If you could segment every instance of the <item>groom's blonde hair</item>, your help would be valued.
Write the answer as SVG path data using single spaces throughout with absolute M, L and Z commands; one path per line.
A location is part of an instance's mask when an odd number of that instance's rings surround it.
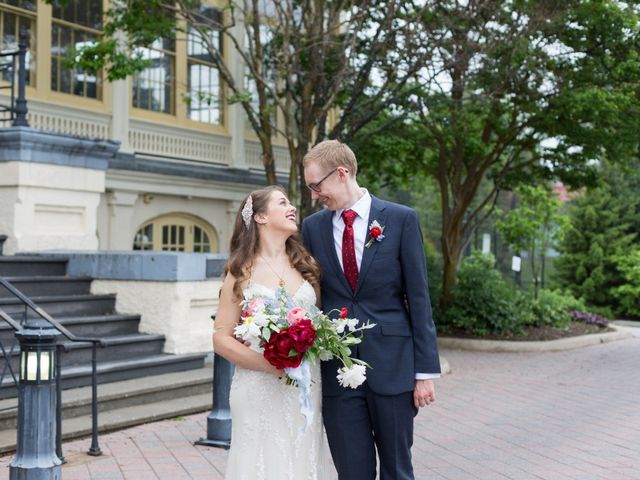
M 305 167 L 312 162 L 318 163 L 324 170 L 328 171 L 341 166 L 347 168 L 352 176 L 355 176 L 357 172 L 357 161 L 354 153 L 347 145 L 337 140 L 325 140 L 314 146 L 304 157 L 303 162 Z

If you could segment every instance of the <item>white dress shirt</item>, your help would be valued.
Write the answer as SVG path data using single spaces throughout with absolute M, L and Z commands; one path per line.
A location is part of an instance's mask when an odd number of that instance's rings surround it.
M 358 214 L 353 223 L 354 237 L 354 246 L 357 265 L 359 272 L 361 266 L 364 250 L 364 246 L 367 240 L 368 227 L 367 222 L 369 217 L 372 201 L 371 196 L 367 190 L 362 188 L 363 195 L 349 209 L 354 211 Z M 332 221 L 333 225 L 334 246 L 341 268 L 343 268 L 342 257 L 342 239 L 345 227 L 345 223 L 341 216 L 345 209 L 335 210 Z M 441 374 L 416 373 L 414 377 L 418 380 L 439 378 Z

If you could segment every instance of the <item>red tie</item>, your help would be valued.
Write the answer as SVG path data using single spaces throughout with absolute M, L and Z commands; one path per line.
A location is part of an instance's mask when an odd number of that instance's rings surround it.
M 352 210 L 344 210 L 341 216 L 345 224 L 342 241 L 342 259 L 345 276 L 352 290 L 355 292 L 358 280 L 358 268 L 356 260 L 354 242 L 354 237 L 353 222 L 357 216 L 356 212 Z

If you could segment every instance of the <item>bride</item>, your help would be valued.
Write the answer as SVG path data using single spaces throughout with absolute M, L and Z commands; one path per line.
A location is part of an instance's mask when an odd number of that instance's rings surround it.
M 232 424 L 232 439 L 225 479 L 230 480 L 285 480 L 292 479 L 324 480 L 332 476 L 322 428 L 321 403 L 321 386 L 319 365 L 312 366 L 311 398 L 315 414 L 312 424 L 304 431 L 305 418 L 301 415 L 297 387 L 285 384 L 285 373 L 270 364 L 255 341 L 248 348 L 234 338 L 234 327 L 239 323 L 241 315 L 240 303 L 245 298 L 258 296 L 266 299 L 274 296 L 277 288 L 282 287 L 287 290 L 295 305 L 304 308 L 317 303 L 320 272 L 319 266 L 304 248 L 297 235 L 296 209 L 291 204 L 281 188 L 271 186 L 252 192 L 246 199 L 236 217 L 215 326 L 214 348 L 217 353 L 236 365 L 230 393 Z

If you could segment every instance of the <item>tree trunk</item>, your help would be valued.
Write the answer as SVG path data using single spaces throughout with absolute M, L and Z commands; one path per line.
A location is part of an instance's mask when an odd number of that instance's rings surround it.
M 443 258 L 443 268 L 442 289 L 440 301 L 440 308 L 443 313 L 450 306 L 453 300 L 453 289 L 455 285 L 457 277 L 457 271 L 461 256 L 463 247 L 463 241 L 462 236 L 458 234 L 458 229 L 453 229 L 446 233 L 444 231 L 441 238 Z
M 258 136 L 259 137 L 262 153 L 261 158 L 264 166 L 267 183 L 269 185 L 274 185 L 278 184 L 276 173 L 274 152 L 270 132 Z

